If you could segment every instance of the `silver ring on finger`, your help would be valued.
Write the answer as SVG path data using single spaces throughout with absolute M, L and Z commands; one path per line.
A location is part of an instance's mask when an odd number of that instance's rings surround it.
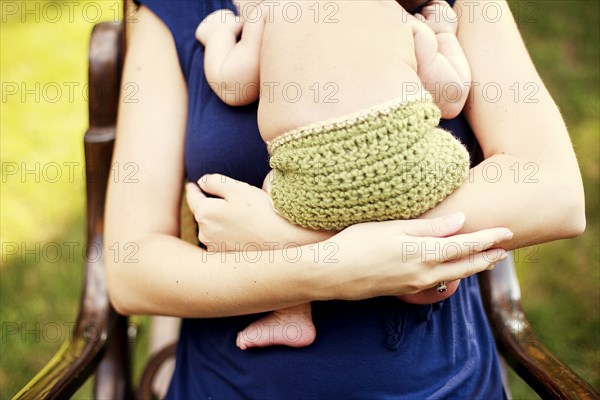
M 447 291 L 447 287 L 445 281 L 440 281 L 435 287 L 436 292 L 440 294 L 443 293 Z

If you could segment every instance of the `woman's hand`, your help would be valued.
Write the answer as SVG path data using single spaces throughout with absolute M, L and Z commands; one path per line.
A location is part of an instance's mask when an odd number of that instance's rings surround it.
M 512 239 L 512 232 L 505 228 L 491 228 L 472 233 L 451 236 L 463 226 L 465 219 L 464 214 L 457 213 L 446 216 L 430 219 L 378 222 L 357 224 L 347 228 L 327 241 L 318 244 L 318 249 L 310 251 L 319 255 L 319 267 L 310 270 L 317 275 L 312 282 L 322 282 L 323 299 L 344 299 L 353 300 L 384 295 L 402 295 L 419 292 L 434 287 L 441 281 L 449 282 L 467 277 L 492 267 L 495 263 L 504 259 L 507 255 L 504 250 L 497 248 L 501 243 Z
M 465 217 L 462 213 L 431 219 L 364 223 L 351 226 L 339 233 L 313 231 L 294 226 L 274 212 L 267 193 L 255 187 L 218 174 L 206 175 L 198 181 L 201 191 L 196 184 L 187 184 L 187 201 L 199 225 L 199 240 L 206 244 L 217 244 L 217 251 L 238 251 L 249 243 L 257 243 L 265 249 L 281 248 L 290 242 L 300 245 L 313 244 L 301 247 L 298 251 L 307 252 L 314 261 L 314 267 L 306 272 L 309 279 L 318 286 L 317 292 L 325 299 L 358 299 L 384 295 L 401 295 L 414 293 L 433 287 L 441 281 L 449 282 L 467 277 L 484 270 L 506 257 L 506 251 L 495 248 L 512 237 L 512 232 L 505 228 L 492 228 L 468 234 L 454 235 L 464 225 Z M 213 194 L 221 198 L 209 198 L 201 192 Z
M 210 174 L 204 176 L 198 181 L 198 185 L 189 182 L 186 187 L 187 193 L 186 197 L 190 209 L 194 215 L 199 227 L 198 237 L 201 243 L 216 245 L 218 251 L 237 251 L 245 245 L 250 243 L 255 244 L 264 249 L 280 248 L 289 245 L 297 246 L 319 242 L 333 236 L 336 232 L 316 231 L 303 228 L 292 224 L 277 214 L 273 208 L 270 198 L 266 192 L 249 184 L 218 174 Z M 218 196 L 218 198 L 207 197 L 203 192 Z

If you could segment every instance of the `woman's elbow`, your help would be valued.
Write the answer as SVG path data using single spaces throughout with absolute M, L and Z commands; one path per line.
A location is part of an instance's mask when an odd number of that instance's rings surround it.
M 109 296 L 110 302 L 114 310 L 119 314 L 125 316 L 129 316 L 135 314 L 134 312 L 129 309 L 126 305 L 126 302 L 121 301 L 119 297 L 114 295 L 111 295 L 109 292 Z
M 130 315 L 138 313 L 135 306 L 134 296 L 135 294 L 133 290 L 135 286 L 130 283 L 127 279 L 131 277 L 124 271 L 127 266 L 116 262 L 113 260 L 106 260 L 106 264 L 107 290 L 109 299 L 112 306 L 116 312 L 122 315 Z
M 107 272 L 107 289 L 110 302 L 112 306 L 116 312 L 122 315 L 131 315 L 132 313 L 127 305 L 128 303 L 125 298 L 123 289 L 120 287 L 119 280 L 118 272 L 114 271 L 119 267 L 116 265 L 109 265 L 112 263 L 108 262 L 106 266 Z
M 567 229 L 568 237 L 572 238 L 580 236 L 585 232 L 586 226 L 586 219 L 584 202 L 583 200 L 573 206 L 573 209 L 570 214 L 570 222 Z
M 574 238 L 582 235 L 586 228 L 585 199 L 584 193 L 582 185 L 571 184 L 565 188 L 563 188 L 557 197 L 563 200 L 560 202 L 561 208 L 556 210 L 563 215 L 561 228 L 564 238 Z

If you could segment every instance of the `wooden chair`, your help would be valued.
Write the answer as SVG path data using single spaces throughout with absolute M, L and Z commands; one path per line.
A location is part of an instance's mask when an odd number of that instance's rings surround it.
M 127 330 L 127 318 L 116 313 L 110 304 L 107 293 L 104 260 L 86 256 L 84 286 L 76 328 L 71 339 L 63 344 L 57 353 L 28 384 L 13 399 L 69 399 L 95 371 L 94 394 L 96 398 L 110 399 L 153 398 L 152 383 L 160 366 L 175 355 L 175 345 L 167 346 L 152 357 L 146 367 L 135 396 L 131 381 L 130 351 Z M 592 387 L 548 351 L 537 339 L 520 305 L 520 291 L 513 263 L 510 257 L 493 270 L 479 275 L 482 295 L 490 323 L 495 336 L 498 350 L 512 368 L 543 398 L 572 399 L 600 399 Z M 89 87 L 97 92 L 90 96 L 89 113 L 89 128 L 84 138 L 87 171 L 94 171 L 94 176 L 87 176 L 87 249 L 93 249 L 103 245 L 103 222 L 106 190 L 113 148 L 123 57 L 125 49 L 125 23 L 103 22 L 95 26 L 92 35 L 89 54 Z M 193 242 L 196 240 L 194 222 L 188 213 L 183 213 L 182 236 Z M 127 10 L 135 5 L 127 0 Z

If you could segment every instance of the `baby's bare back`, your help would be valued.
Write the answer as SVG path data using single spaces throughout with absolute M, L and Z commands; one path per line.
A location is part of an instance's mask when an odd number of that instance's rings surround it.
M 416 62 L 410 17 L 403 8 L 393 1 L 370 1 L 311 2 L 288 2 L 294 5 L 286 8 L 285 4 L 272 10 L 267 20 L 263 37 L 260 62 L 261 95 L 258 116 L 259 129 L 265 141 L 269 141 L 285 132 L 311 123 L 341 116 L 374 106 L 407 95 L 421 95 L 422 85 L 416 71 Z

